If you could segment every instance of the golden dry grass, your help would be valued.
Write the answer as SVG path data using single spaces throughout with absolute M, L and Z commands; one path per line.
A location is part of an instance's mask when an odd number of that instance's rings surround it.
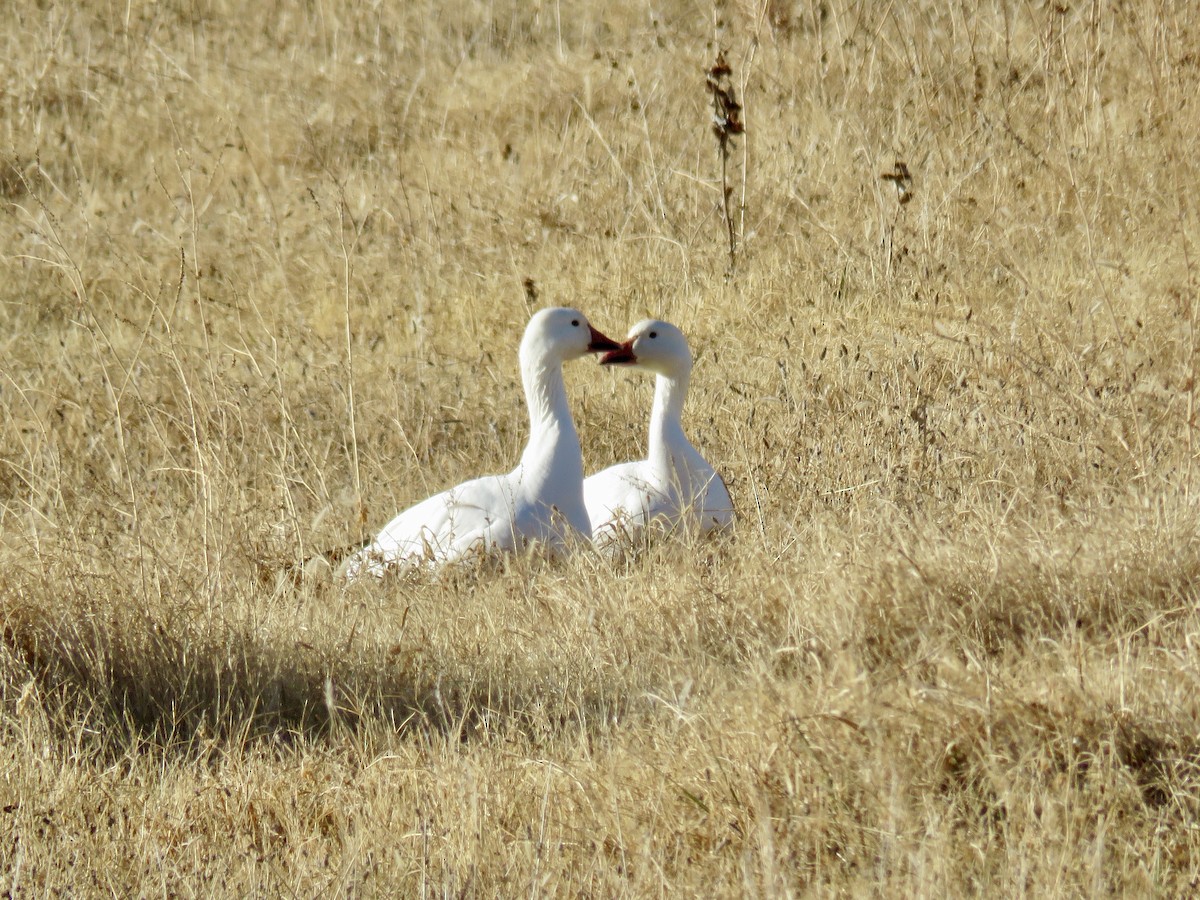
M 245 4 L 214 0 L 74 4 L 17 0 L 0 25 L 0 883 L 11 894 L 793 895 L 1191 894 L 1200 882 L 1200 696 L 1196 663 L 1200 553 L 1195 498 L 1200 13 L 1191 3 L 869 4 L 837 1 L 715 4 Z M 663 543 L 629 559 L 513 560 L 430 578 L 339 586 L 318 554 L 360 539 L 405 505 L 464 477 L 510 467 L 526 434 L 514 348 L 531 309 L 572 303 L 612 333 L 651 313 L 680 323 L 699 355 L 686 422 L 695 441 L 727 477 L 741 516 L 733 537 L 697 546 Z M 589 469 L 637 455 L 643 444 L 649 380 L 579 362 L 567 374 Z M 739 255 L 731 275 L 705 70 L 725 48 L 748 128 L 729 158 Z M 908 204 L 884 178 L 900 160 L 915 176 Z

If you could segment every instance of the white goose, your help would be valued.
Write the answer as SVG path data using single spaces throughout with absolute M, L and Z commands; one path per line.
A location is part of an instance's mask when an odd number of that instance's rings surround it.
M 541 310 L 529 321 L 519 348 L 520 369 L 530 416 L 530 436 L 517 467 L 507 474 L 477 478 L 427 499 L 394 517 L 371 543 L 349 559 L 344 575 L 351 580 L 365 573 L 381 577 L 391 566 L 454 562 L 477 552 L 514 551 L 539 543 L 555 553 L 566 549 L 576 534 L 586 540 L 591 531 L 582 493 L 583 474 L 580 443 L 567 401 L 561 364 L 589 353 L 617 349 L 619 345 L 593 328 L 581 312 L 566 307 Z
M 693 360 L 685 337 L 676 326 L 656 319 L 639 322 L 619 349 L 604 354 L 600 363 L 607 365 L 627 365 L 656 373 L 656 386 L 649 428 L 648 457 L 643 460 L 615 465 L 584 480 L 584 496 L 595 542 L 603 544 L 624 534 L 634 535 L 650 524 L 705 533 L 730 526 L 734 518 L 732 503 L 722 479 L 690 442 L 682 427 L 681 416 L 689 384 Z

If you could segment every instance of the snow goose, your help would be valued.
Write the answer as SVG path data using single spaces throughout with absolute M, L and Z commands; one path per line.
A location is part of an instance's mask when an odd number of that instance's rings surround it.
M 605 543 L 623 534 L 633 535 L 651 523 L 670 528 L 680 527 L 705 533 L 731 526 L 734 516 L 731 500 L 722 479 L 688 440 L 680 420 L 689 385 L 692 358 L 686 338 L 677 327 L 661 320 L 644 320 L 633 327 L 625 343 L 602 357 L 601 364 L 630 366 L 656 373 L 656 385 L 649 427 L 648 456 L 643 460 L 615 465 L 589 477 L 584 481 L 584 497 L 595 542 Z
M 391 566 L 450 563 L 479 552 L 516 551 L 537 543 L 556 553 L 566 549 L 576 533 L 585 539 L 591 532 L 582 493 L 583 474 L 580 443 L 568 405 L 561 364 L 594 352 L 618 349 L 619 345 L 593 328 L 581 312 L 566 307 L 540 310 L 530 320 L 520 344 L 519 363 L 530 419 L 529 439 L 518 464 L 510 473 L 474 479 L 427 499 L 396 516 L 371 543 L 349 559 L 344 575 L 351 580 L 365 573 L 381 577 Z

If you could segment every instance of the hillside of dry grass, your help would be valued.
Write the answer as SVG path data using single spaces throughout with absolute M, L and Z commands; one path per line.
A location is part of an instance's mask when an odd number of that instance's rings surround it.
M 1196 462 L 1197 166 L 1200 13 L 1185 3 L 898 5 L 839 2 L 676 4 L 240 4 L 218 0 L 70 4 L 17 1 L 0 24 L 0 874 L 0 889 L 15 894 L 789 895 L 806 893 L 1190 895 L 1200 883 Z M 570 303 L 614 336 L 648 314 L 679 323 L 698 356 L 685 423 L 695 443 L 726 477 L 740 515 L 734 535 L 700 545 L 666 541 L 614 561 L 587 554 L 557 565 L 521 557 L 431 576 L 343 586 L 320 555 L 363 539 L 408 504 L 469 476 L 509 469 L 526 436 L 515 346 L 531 311 Z M 642 452 L 650 379 L 579 361 L 566 372 L 589 471 Z M 724 49 L 747 133 L 734 138 L 723 182 L 705 73 Z

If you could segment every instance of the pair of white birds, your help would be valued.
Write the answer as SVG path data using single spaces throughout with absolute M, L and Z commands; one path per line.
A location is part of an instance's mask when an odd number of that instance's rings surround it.
M 520 345 L 519 361 L 530 419 L 530 436 L 517 467 L 507 474 L 477 478 L 422 501 L 395 517 L 372 542 L 350 558 L 344 573 L 349 580 L 364 574 L 381 576 L 389 569 L 424 563 L 448 564 L 480 552 L 518 551 L 537 544 L 558 554 L 589 537 L 600 544 L 654 524 L 702 533 L 730 526 L 733 520 L 732 502 L 721 478 L 687 439 L 680 421 L 692 368 L 692 356 L 682 331 L 667 322 L 646 319 L 635 326 L 621 345 L 597 331 L 580 311 L 564 307 L 540 310 L 530 320 Z M 643 460 L 615 465 L 584 480 L 580 443 L 567 400 L 561 364 L 591 353 L 603 353 L 601 364 L 631 366 L 656 373 L 656 389 L 650 421 L 648 457 Z

